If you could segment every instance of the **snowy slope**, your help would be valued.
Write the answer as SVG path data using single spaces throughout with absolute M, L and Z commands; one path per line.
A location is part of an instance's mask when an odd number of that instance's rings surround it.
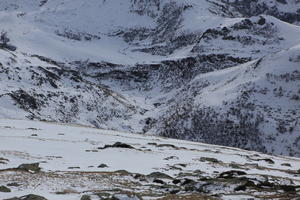
M 238 1 L 209 0 L 205 1 L 191 0 L 178 1 L 168 0 L 92 0 L 88 1 L 74 0 L 0 0 L 0 31 L 7 31 L 10 44 L 17 47 L 16 52 L 0 47 L 0 116 L 4 118 L 25 119 L 34 119 L 67 123 L 73 123 L 114 130 L 152 134 L 243 148 L 276 154 L 299 156 L 299 63 L 298 59 L 300 39 L 299 14 L 300 5 L 298 0 L 272 0 Z M 258 63 L 257 71 L 250 68 Z
M 186 139 L 197 140 L 223 145 L 229 144 L 233 146 L 250 149 L 255 149 L 271 153 L 280 154 L 299 155 L 300 150 L 299 137 L 299 115 L 300 111 L 299 100 L 299 92 L 300 84 L 299 80 L 300 60 L 300 45 L 291 48 L 236 67 L 226 69 L 197 76 L 185 87 L 178 93 L 176 102 L 161 119 L 157 131 L 162 131 L 163 135 Z
M 104 130 L 74 125 L 70 125 L 31 121 L 0 119 L 0 126 L 0 186 L 5 185 L 12 191 L 5 193 L 0 191 L 0 199 L 24 196 L 31 193 L 43 196 L 49 199 L 78 199 L 84 195 L 90 195 L 94 200 L 106 195 L 124 196 L 124 198 L 115 198 L 120 200 L 127 199 L 176 199 L 184 195 L 188 199 L 204 197 L 211 199 L 232 199 L 253 198 L 258 199 L 266 197 L 275 198 L 287 197 L 296 198 L 299 194 L 299 172 L 300 160 L 296 158 L 272 156 L 233 148 L 148 136 Z M 23 163 L 39 163 L 41 170 L 32 168 L 31 172 L 26 171 L 27 168 L 17 169 Z M 117 141 L 130 146 L 126 148 L 104 146 L 115 144 Z M 125 198 L 128 194 L 135 197 Z
M 3 0 L 0 4 L 1 15 L 0 20 L 3 29 L 9 32 L 12 40 L 18 47 L 22 51 L 32 54 L 39 52 L 40 56 L 45 56 L 57 60 L 104 60 L 109 62 L 120 63 L 150 62 L 165 59 L 159 56 L 151 56 L 145 53 L 141 53 L 139 49 L 143 49 L 143 52 L 151 51 L 151 48 L 157 49 L 160 45 L 172 52 L 176 49 L 193 44 L 207 29 L 231 25 L 248 16 L 228 16 L 224 17 L 221 11 L 218 13 L 213 12 L 218 10 L 214 1 L 199 2 L 194 0 L 190 0 L 175 2 L 168 0 L 141 1 L 120 0 L 108 1 L 103 0 L 99 1 L 95 0 L 86 2 L 78 1 L 65 1 L 59 0 L 47 1 L 31 0 L 26 2 L 19 0 Z M 278 8 L 282 12 L 296 13 L 299 7 L 298 3 L 292 1 L 287 4 L 282 4 L 275 1 L 271 2 L 276 2 L 275 7 L 271 3 L 270 7 Z M 134 44 L 127 45 L 122 38 L 125 37 L 125 41 L 130 41 L 134 38 Z M 160 52 L 154 54 L 169 54 L 168 50 L 162 50 L 167 52 L 160 53 L 161 50 L 155 50 Z M 259 13 L 255 15 L 267 14 L 268 13 Z M 188 53 L 184 51 L 184 56 Z

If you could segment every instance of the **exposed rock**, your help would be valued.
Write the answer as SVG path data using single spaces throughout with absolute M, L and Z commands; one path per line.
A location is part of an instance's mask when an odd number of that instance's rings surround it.
M 132 146 L 125 143 L 119 142 L 117 142 L 112 145 L 105 145 L 104 147 L 100 147 L 97 149 L 115 148 L 121 148 L 134 149 L 134 147 L 132 147 Z
M 230 171 L 223 172 L 218 176 L 221 178 L 232 178 L 236 176 L 246 175 L 247 173 L 243 171 L 232 170 Z
M 47 200 L 47 199 L 41 196 L 33 194 L 31 194 L 24 196 L 20 197 L 20 200 Z
M 72 167 L 68 167 L 68 169 L 80 169 L 80 167 L 76 166 Z
M 6 163 L 10 161 L 9 160 L 4 158 L 1 158 L 0 156 L 0 164 L 8 164 Z
M 0 192 L 8 193 L 12 191 L 8 188 L 9 187 L 4 186 L 0 186 Z
M 18 186 L 22 185 L 16 182 L 14 182 L 12 183 L 8 183 L 7 186 L 20 187 Z
M 30 194 L 25 196 L 19 197 L 12 197 L 14 198 L 4 199 L 7 200 L 47 200 L 47 199 L 41 196 L 36 195 L 32 194 Z
M 283 163 L 280 165 L 284 166 L 291 167 L 291 164 L 289 163 Z
M 39 167 L 39 163 L 32 163 L 30 164 L 21 164 L 20 167 L 19 165 L 17 169 L 28 171 L 33 172 L 38 172 L 42 169 Z
M 2 54 L 0 68 L 2 84 L 7 89 L 0 94 L 1 102 L 11 105 L 13 115 L 19 116 L 19 111 L 23 112 L 22 117 L 33 119 L 81 124 L 102 128 L 143 133 L 153 133 L 168 137 L 198 141 L 214 144 L 230 146 L 270 153 L 283 154 L 293 156 L 299 155 L 297 132 L 299 127 L 297 111 L 299 96 L 297 88 L 299 73 L 295 70 L 288 71 L 289 67 L 284 68 L 285 74 L 275 74 L 278 70 L 271 70 L 266 74 L 259 70 L 266 57 L 294 45 L 289 33 L 296 35 L 298 27 L 288 25 L 279 20 L 299 25 L 299 2 L 282 0 L 238 0 L 234 1 L 220 0 L 210 0 L 203 3 L 194 1 L 131 0 L 123 4 L 122 11 L 130 16 L 139 18 L 133 26 L 114 23 L 114 19 L 103 24 L 114 25 L 104 34 L 101 24 L 89 27 L 84 24 L 68 24 L 65 15 L 82 18 L 79 23 L 86 22 L 91 23 L 89 9 L 94 7 L 86 3 L 79 9 L 80 2 L 59 4 L 62 8 L 66 6 L 76 6 L 62 13 L 46 0 L 30 3 L 24 7 L 23 3 L 6 1 L 0 5 L 3 12 L 15 12 L 17 17 L 11 20 L 24 20 L 35 25 L 34 19 L 47 24 L 50 32 L 46 34 L 68 46 L 74 42 L 87 48 L 91 47 L 89 42 L 102 39 L 124 39 L 125 43 L 118 51 L 131 61 L 122 63 L 112 57 L 94 56 L 100 60 L 91 59 L 89 53 L 76 57 L 80 53 L 75 53 L 68 60 L 64 55 L 57 57 L 50 53 L 48 58 L 33 47 L 31 56 L 28 52 L 13 52 L 1 47 Z M 245 84 L 235 84 L 236 91 L 228 91 L 228 96 L 221 94 L 223 105 L 215 106 L 202 101 L 205 94 L 222 91 L 215 88 L 210 92 L 203 92 L 221 81 L 220 87 L 232 84 L 236 78 L 254 75 Z M 209 73 L 216 75 L 218 70 L 231 69 L 236 66 L 246 63 L 253 66 L 249 70 L 222 82 L 225 76 L 220 77 L 217 81 L 209 80 Z M 276 134 L 291 134 L 290 139 L 281 144 L 286 146 L 281 150 L 275 146 L 281 143 Z M 286 67 L 300 61 L 297 52 L 288 54 L 289 62 Z M 107 1 L 92 3 L 101 10 L 110 5 Z M 231 23 L 215 22 L 216 18 L 228 17 Z M 3 34 L 0 44 L 9 44 L 8 35 Z M 278 99 L 278 106 L 270 105 L 267 99 Z M 267 71 L 273 64 L 263 63 Z M 272 130 L 267 131 L 263 129 L 267 123 Z M 77 11 L 85 10 L 86 15 L 81 16 Z M 35 8 L 46 10 L 48 12 L 36 12 Z M 263 83 L 254 78 L 261 75 L 261 81 L 269 81 Z M 148 54 L 144 58 L 135 59 L 140 55 Z M 28 37 L 36 33 L 28 30 Z M 100 11 L 91 13 L 98 17 Z M 142 24 L 146 16 L 148 24 Z M 18 29 L 11 36 L 17 36 Z M 288 108 L 281 106 L 287 102 Z M 23 17 L 27 14 L 33 18 Z M 13 42 L 19 42 L 12 37 Z
M 154 179 L 153 182 L 156 183 L 161 184 L 165 184 L 165 182 L 163 180 L 159 179 Z
M 168 175 L 161 172 L 153 172 L 147 175 L 148 178 L 154 178 L 157 179 L 155 178 L 160 179 L 174 179 L 172 177 Z
M 143 199 L 139 196 L 134 194 L 120 193 L 118 194 L 114 194 L 112 198 L 110 199 L 115 200 L 125 200 L 123 199 L 130 200 L 141 200 Z
M 101 164 L 97 167 L 100 168 L 108 168 L 108 165 L 104 164 Z
M 248 189 L 250 187 L 255 187 L 255 186 L 254 182 L 253 182 L 249 180 L 246 181 L 246 182 L 241 185 L 240 185 L 233 189 L 236 191 L 244 191 Z
M 80 200 L 91 200 L 91 197 L 88 195 L 83 195 Z
M 201 157 L 200 160 L 202 162 L 206 162 L 204 161 L 215 163 L 220 163 L 222 162 L 218 160 L 218 159 L 206 157 Z
M 16 51 L 17 48 L 14 46 L 10 44 L 9 45 L 10 40 L 7 35 L 7 32 L 3 31 L 0 34 L 0 49 L 6 49 L 10 51 Z

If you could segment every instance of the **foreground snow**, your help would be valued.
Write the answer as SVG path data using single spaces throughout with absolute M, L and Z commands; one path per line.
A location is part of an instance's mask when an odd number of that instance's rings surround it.
M 10 187 L 11 192 L 7 193 L 0 192 L 0 199 L 26 195 L 31 193 L 38 194 L 50 199 L 79 199 L 84 193 L 96 198 L 96 193 L 112 191 L 128 191 L 136 193 L 147 199 L 156 199 L 164 196 L 171 191 L 165 191 L 161 185 L 171 185 L 172 181 L 160 175 L 155 178 L 164 180 L 164 183 L 152 183 L 154 177 L 144 176 L 153 172 L 160 172 L 182 181 L 191 179 L 197 181 L 202 177 L 213 179 L 221 176 L 222 172 L 233 170 L 245 172 L 244 178 L 250 179 L 254 182 L 265 180 L 281 185 L 300 185 L 299 173 L 300 159 L 288 157 L 279 157 L 232 148 L 170 139 L 97 129 L 88 127 L 32 121 L 0 119 L 0 162 L 0 186 L 17 182 L 19 187 Z M 220 198 L 234 198 L 228 194 L 237 186 L 235 181 L 228 186 L 212 185 L 213 190 L 207 189 L 209 194 L 224 193 Z M 43 171 L 35 173 L 18 170 L 15 168 L 24 163 L 39 163 Z M 251 192 L 238 192 L 258 197 L 262 195 L 281 193 L 279 189 L 273 190 L 269 193 L 265 191 L 259 192 L 251 188 Z M 129 145 L 133 148 L 114 148 L 104 145 L 112 145 L 117 142 Z M 179 195 L 194 193 L 180 189 Z M 204 181 L 199 181 L 198 186 L 204 185 Z M 107 167 L 99 168 L 101 164 L 107 165 Z M 151 191 L 158 194 L 153 196 Z M 237 195 L 237 199 L 242 197 Z

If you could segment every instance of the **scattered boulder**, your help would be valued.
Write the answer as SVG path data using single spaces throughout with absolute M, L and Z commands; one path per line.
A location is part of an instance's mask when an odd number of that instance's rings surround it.
M 8 161 L 10 160 L 0 157 L 0 161 Z
M 39 129 L 31 127 L 29 128 L 26 129 L 28 130 L 39 130 Z
M 126 200 L 124 199 L 129 200 L 141 200 L 143 199 L 139 196 L 135 194 L 119 193 L 121 194 L 114 194 L 112 198 L 110 199 L 113 200 Z
M 153 172 L 148 175 L 146 176 L 149 178 L 157 178 L 160 179 L 158 178 L 163 179 L 174 179 L 172 177 L 168 175 L 161 172 Z
M 232 168 L 239 169 L 241 168 L 241 166 L 235 163 L 231 163 L 228 165 Z
M 180 163 L 178 164 L 176 164 L 182 167 L 186 167 L 187 165 L 188 164 Z
M 236 176 L 244 175 L 248 174 L 247 173 L 243 171 L 232 170 L 230 171 L 222 172 L 219 176 L 219 178 L 232 178 Z
M 25 196 L 19 197 L 15 197 L 7 199 L 4 200 L 47 200 L 47 199 L 41 196 L 32 194 L 30 194 Z
M 181 180 L 177 179 L 175 179 L 171 182 L 176 185 L 177 184 L 181 183 Z
M 264 17 L 260 16 L 260 18 L 257 23 L 260 25 L 264 25 L 266 23 L 266 19 Z
M 14 183 L 10 183 L 6 185 L 10 187 L 12 186 L 13 187 L 17 187 L 21 185 L 22 184 L 20 184 L 16 182 L 12 182 Z
M 220 163 L 222 162 L 217 159 L 208 157 L 201 157 L 200 160 L 202 162 L 206 162 L 204 161 L 215 163 Z
M 41 196 L 33 194 L 29 194 L 29 195 L 24 196 L 19 199 L 21 200 L 47 200 L 47 199 Z
M 144 175 L 137 173 L 138 174 L 134 174 L 133 178 L 136 179 L 142 178 Z
M 30 164 L 22 164 L 16 168 L 22 170 L 23 170 L 31 172 L 40 172 L 41 168 L 39 167 L 39 163 L 32 163 Z
M 80 200 L 91 200 L 91 197 L 88 195 L 83 195 Z
M 0 156 L 0 164 L 8 164 L 6 163 L 10 161 L 9 160 L 4 158 L 1 158 Z
M 280 188 L 286 192 L 292 192 L 292 193 L 296 192 L 296 187 L 291 185 L 281 185 Z
M 101 164 L 97 167 L 100 168 L 108 168 L 108 165 L 104 164 Z
M 238 186 L 233 190 L 238 191 L 244 191 L 248 188 L 250 187 L 254 187 L 255 185 L 255 183 L 249 180 L 248 180 L 243 184 Z
M 195 181 L 191 179 L 185 178 L 185 180 L 183 181 L 181 185 L 194 185 L 197 183 Z
M 126 170 L 118 170 L 113 172 L 115 173 L 122 176 L 132 176 L 134 175 Z
M 65 190 L 55 192 L 55 194 L 62 195 L 70 194 L 74 194 L 78 193 L 76 190 L 72 189 L 63 189 Z
M 165 160 L 169 160 L 176 159 L 176 160 L 180 159 L 176 156 L 170 156 L 163 159 Z
M 104 199 L 109 199 L 110 195 L 111 197 L 110 193 L 103 192 L 99 192 L 94 194 L 97 195 L 101 200 Z
M 291 167 L 291 164 L 287 163 L 282 163 L 281 166 L 284 166 Z
M 170 194 L 176 194 L 180 192 L 180 190 L 178 190 L 174 189 L 176 190 L 172 190 L 171 189 Z
M 156 143 L 150 142 L 152 143 L 146 143 L 149 145 L 157 146 L 157 143 Z
M 68 169 L 79 169 L 81 168 L 77 166 L 75 167 L 68 167 Z
M 270 164 L 275 164 L 275 162 L 271 159 L 268 158 L 264 159 L 260 159 L 257 161 L 264 161 Z
M 267 180 L 262 182 L 261 182 L 258 184 L 257 185 L 258 188 L 263 188 L 261 189 L 268 188 L 272 188 L 276 185 L 274 183 L 270 182 Z
M 8 193 L 12 191 L 8 188 L 9 187 L 4 186 L 0 186 L 0 192 Z
M 156 183 L 161 184 L 165 184 L 165 182 L 163 180 L 159 179 L 154 179 L 153 182 Z
M 184 191 L 188 192 L 192 192 L 197 190 L 198 189 L 194 186 L 196 185 L 189 184 L 184 187 Z
M 115 148 L 121 148 L 134 149 L 134 147 L 132 147 L 132 146 L 125 143 L 119 142 L 114 143 L 116 144 L 110 145 L 105 145 L 104 147 L 100 147 L 97 149 Z
M 174 148 L 178 148 L 174 145 L 170 144 L 158 144 L 157 147 L 165 147 Z

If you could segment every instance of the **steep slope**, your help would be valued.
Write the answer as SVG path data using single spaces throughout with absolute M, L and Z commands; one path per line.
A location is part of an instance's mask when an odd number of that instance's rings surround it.
M 259 199 L 269 198 L 276 199 L 287 198 L 296 200 L 300 192 L 299 166 L 300 160 L 296 158 L 271 156 L 255 152 L 251 152 L 233 148 L 169 139 L 96 129 L 87 127 L 19 120 L 6 120 L 0 119 L 0 195 L 1 199 L 20 197 L 14 199 L 24 199 L 29 194 L 41 195 L 50 200 L 62 199 L 71 200 L 80 198 L 125 200 L 158 199 L 174 200 L 179 199 L 248 199 L 252 198 Z
M 255 149 L 266 152 L 278 154 L 287 154 L 295 156 L 299 156 L 300 151 L 299 124 L 299 109 L 300 83 L 299 79 L 300 61 L 300 45 L 291 48 L 242 65 L 223 70 L 200 75 L 196 77 L 176 95 L 177 99 L 175 104 L 169 108 L 165 115 L 159 121 L 163 123 L 157 128 L 164 136 L 168 136 L 193 140 L 199 140 L 215 144 L 220 144 L 250 149 Z
M 110 124 L 117 118 L 125 119 L 138 112 L 139 108 L 132 104 L 121 95 L 114 92 L 100 84 L 95 84 L 87 79 L 83 78 L 80 72 L 69 68 L 62 63 L 57 63 L 46 58 L 35 55 L 30 55 L 9 52 L 5 50 L 0 50 L 2 53 L 0 67 L 1 91 L 0 100 L 2 105 L 0 109 L 1 117 L 8 118 L 25 118 L 67 122 L 75 122 L 83 124 L 90 124 L 96 126 L 102 123 L 102 127 L 115 128 Z M 123 124 L 118 124 L 120 129 Z
M 11 45 L 17 47 L 16 52 L 0 46 L 0 116 L 4 118 L 33 119 L 90 125 L 102 128 L 151 134 L 158 134 L 166 136 L 232 146 L 271 153 L 299 156 L 299 106 L 297 86 L 299 86 L 297 54 L 299 47 L 292 47 L 300 43 L 299 11 L 300 7 L 298 0 L 278 0 L 234 1 L 212 0 L 207 1 L 187 0 L 182 1 L 164 0 L 93 0 L 89 1 L 71 0 L 27 0 L 1 0 L 0 5 L 0 30 L 6 31 Z M 257 70 L 245 72 L 258 62 Z M 274 74 L 272 70 L 281 68 L 280 72 Z M 229 81 L 232 88 L 225 88 Z M 270 104 L 269 99 L 273 99 L 275 104 Z M 259 78 L 251 77 L 250 72 Z M 222 101 L 214 104 L 215 99 Z M 296 54 L 290 61 L 291 54 Z M 261 71 L 261 63 L 265 63 Z M 284 68 L 276 64 L 281 63 Z M 287 53 L 278 53 L 283 50 Z

